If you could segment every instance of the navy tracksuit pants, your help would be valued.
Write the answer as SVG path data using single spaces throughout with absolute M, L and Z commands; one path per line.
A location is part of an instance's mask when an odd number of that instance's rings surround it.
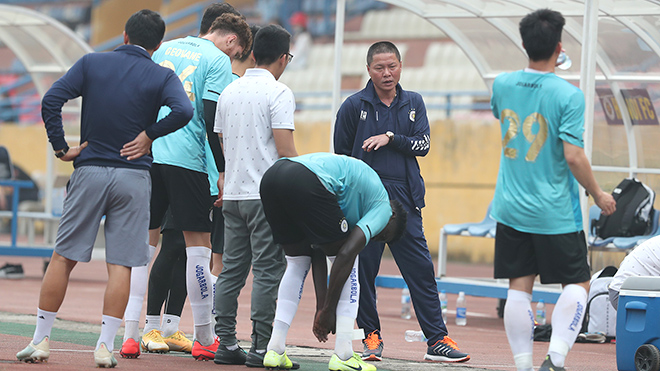
M 404 279 L 409 288 L 412 302 L 420 327 L 428 339 L 427 345 L 431 346 L 448 334 L 442 315 L 433 264 L 423 231 L 421 211 L 416 209 L 409 190 L 406 184 L 383 182 L 391 199 L 396 199 L 401 202 L 408 214 L 406 231 L 400 240 L 389 245 L 391 252 Z M 359 271 L 360 297 L 357 321 L 358 327 L 364 329 L 365 334 L 381 329 L 376 303 L 375 279 L 378 274 L 385 243 L 371 241 L 359 255 Z

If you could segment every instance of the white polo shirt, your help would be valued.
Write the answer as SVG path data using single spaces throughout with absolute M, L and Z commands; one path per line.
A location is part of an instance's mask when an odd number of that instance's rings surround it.
M 637 247 L 629 254 L 624 259 L 620 265 L 619 269 L 610 283 L 609 288 L 618 291 L 626 278 L 633 276 L 660 276 L 660 236 L 656 236 L 647 240 Z
M 273 129 L 285 129 L 294 130 L 294 120 L 295 102 L 293 92 L 285 85 L 277 81 L 269 71 L 261 68 L 247 69 L 245 75 L 227 86 L 220 96 L 216 111 L 214 131 L 221 134 L 225 158 L 225 175 L 224 200 L 260 200 L 259 187 L 261 179 L 266 170 L 279 158 L 273 135 Z

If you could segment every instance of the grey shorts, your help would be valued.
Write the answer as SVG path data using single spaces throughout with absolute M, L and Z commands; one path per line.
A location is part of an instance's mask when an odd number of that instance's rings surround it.
M 93 247 L 101 220 L 105 215 L 106 263 L 131 267 L 143 266 L 149 263 L 148 233 L 150 207 L 151 179 L 148 170 L 93 166 L 81 166 L 73 171 L 64 204 L 64 210 L 58 229 L 55 252 L 70 260 L 85 262 L 90 261 Z

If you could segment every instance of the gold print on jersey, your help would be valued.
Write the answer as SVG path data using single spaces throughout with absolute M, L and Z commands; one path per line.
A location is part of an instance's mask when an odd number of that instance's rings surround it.
M 533 113 L 526 117 L 522 125 L 523 134 L 527 141 L 531 143 L 530 147 L 525 157 L 525 161 L 534 162 L 538 156 L 548 136 L 548 129 L 547 120 L 539 113 Z M 503 109 L 500 115 L 500 121 L 501 125 L 508 124 L 502 143 L 504 154 L 507 158 L 513 159 L 517 159 L 517 149 L 507 147 L 508 143 L 516 137 L 518 133 L 520 125 L 520 120 L 518 114 L 509 109 Z M 533 130 L 535 122 L 538 126 L 538 130 L 535 134 Z
M 504 149 L 504 155 L 509 158 L 514 159 L 517 157 L 517 150 L 513 148 L 507 148 L 509 141 L 514 138 L 517 134 L 520 121 L 518 115 L 513 111 L 508 109 L 504 109 L 500 115 L 501 119 L 501 124 L 504 125 L 506 120 L 508 123 L 508 128 L 504 137 L 502 140 L 502 145 Z
M 183 81 L 196 71 L 197 66 L 190 65 L 184 69 L 178 77 L 183 84 L 184 89 L 190 101 L 195 102 L 195 95 L 192 91 L 192 87 L 193 83 L 190 81 Z M 164 67 L 168 68 L 176 72 L 174 64 L 168 60 L 163 61 L 159 64 Z
M 523 123 L 523 133 L 527 141 L 532 142 L 525 158 L 526 161 L 533 162 L 535 161 L 543 145 L 547 139 L 548 133 L 547 121 L 540 113 L 533 113 L 527 117 Z M 532 131 L 534 123 L 538 123 L 538 131 L 535 135 Z

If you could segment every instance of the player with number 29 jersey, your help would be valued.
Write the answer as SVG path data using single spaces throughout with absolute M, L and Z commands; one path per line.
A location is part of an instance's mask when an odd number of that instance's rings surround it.
M 159 64 L 174 70 L 183 84 L 194 109 L 194 115 L 189 124 L 175 132 L 154 141 L 152 147 L 154 163 L 176 166 L 199 172 L 207 173 L 207 159 L 205 151 L 206 133 L 204 114 L 203 100 L 216 102 L 220 94 L 228 84 L 232 82 L 231 59 L 214 45 L 213 41 L 193 36 L 164 42 L 159 49 L 155 52 L 152 59 Z M 165 106 L 159 113 L 159 119 L 170 112 Z
M 583 148 L 584 114 L 584 97 L 582 91 L 553 73 L 543 73 L 531 70 L 521 70 L 501 74 L 494 80 L 491 104 L 492 112 L 500 121 L 502 136 L 501 163 L 492 207 L 491 216 L 499 222 L 522 232 L 540 234 L 557 234 L 570 233 L 582 230 L 582 219 L 579 200 L 578 183 L 572 174 L 564 157 L 563 141 Z M 525 179 L 520 182 L 522 173 Z

